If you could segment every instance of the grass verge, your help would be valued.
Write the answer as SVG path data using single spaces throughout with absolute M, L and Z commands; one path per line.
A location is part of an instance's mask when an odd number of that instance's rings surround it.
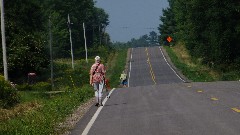
M 173 63 L 183 74 L 185 76 L 190 80 L 196 82 L 206 82 L 218 80 L 219 76 L 217 73 L 210 69 L 202 65 L 191 60 L 191 57 L 190 57 L 182 44 L 179 44 L 172 47 L 165 46 L 165 48 L 170 58 Z
M 124 49 L 120 50 L 114 54 L 114 56 L 109 64 L 110 64 L 112 68 L 109 68 L 107 71 L 107 75 L 111 75 L 109 76 L 108 76 L 110 80 L 110 86 L 113 87 L 118 87 L 120 83 L 120 79 L 119 79 L 122 72 L 125 68 L 127 55 L 127 49 Z
M 193 60 L 188 53 L 183 43 L 179 42 L 174 46 L 172 47 L 164 46 L 171 60 L 174 64 L 188 79 L 193 81 L 196 82 L 201 82 L 220 81 L 236 81 L 240 80 L 240 73 L 239 69 L 237 70 L 230 70 L 226 72 L 223 72 L 207 66 L 202 64 L 200 59 Z
M 39 94 L 35 93 L 36 97 L 33 101 L 29 101 L 19 105 L 19 106 L 16 112 L 8 111 L 9 113 L 15 115 L 10 115 L 1 121 L 0 128 L 0 133 L 5 135 L 20 134 L 28 135 L 29 134 L 39 135 L 50 134 L 56 134 L 54 130 L 57 124 L 63 120 L 69 114 L 80 104 L 84 102 L 93 96 L 93 92 L 91 87 L 86 85 L 85 87 L 66 90 L 65 92 L 57 95 L 51 95 L 39 96 Z M 25 107 L 24 104 L 28 104 Z M 5 111 L 7 115 L 7 110 L 5 110 Z M 3 110 L 0 111 L 3 112 Z

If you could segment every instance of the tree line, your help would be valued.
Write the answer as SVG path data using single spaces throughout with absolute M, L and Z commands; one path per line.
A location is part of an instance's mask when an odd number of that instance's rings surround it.
M 140 47 L 153 46 L 158 45 L 158 37 L 159 37 L 155 31 L 151 31 L 150 33 L 149 31 L 149 35 L 147 34 L 140 36 L 138 39 L 132 38 L 131 41 L 129 41 L 126 43 L 132 47 Z
M 159 36 L 155 31 L 151 31 L 151 32 L 148 33 L 150 34 L 145 34 L 143 35 L 138 38 L 133 38 L 129 41 L 125 43 L 123 42 L 119 42 L 111 43 L 111 45 L 115 48 L 127 48 L 134 47 L 132 48 L 137 47 L 146 47 L 159 45 Z
M 232 69 L 238 69 L 239 71 L 240 65 L 240 2 L 236 0 L 230 0 L 226 1 L 218 0 L 212 0 L 208 1 L 204 0 L 169 0 L 169 7 L 163 10 L 163 14 L 160 18 L 162 24 L 159 25 L 160 39 L 161 44 L 166 43 L 166 38 L 169 36 L 173 38 L 173 43 L 176 44 L 180 43 L 185 45 L 190 55 L 194 58 L 199 60 L 203 63 L 222 71 L 226 71 Z
M 19 78 L 26 75 L 29 72 L 40 72 L 49 66 L 49 32 L 51 31 L 52 35 L 53 57 L 55 58 L 71 58 L 70 52 L 69 27 L 71 27 L 72 35 L 74 57 L 79 58 L 85 57 L 83 23 L 85 23 L 86 31 L 87 43 L 89 50 L 96 46 L 102 45 L 104 46 L 106 42 L 101 41 L 110 40 L 109 35 L 105 33 L 105 27 L 109 24 L 108 15 L 103 9 L 95 7 L 95 2 L 92 0 L 83 0 L 79 1 L 73 0 L 64 1 L 60 0 L 4 0 L 5 16 L 6 41 L 7 49 L 7 56 L 9 76 L 11 78 Z M 0 60 L 0 70 L 3 74 L 3 64 Z M 71 20 L 71 24 L 67 25 L 68 19 L 68 13 Z M 0 59 L 2 59 L 2 55 L 0 55 Z

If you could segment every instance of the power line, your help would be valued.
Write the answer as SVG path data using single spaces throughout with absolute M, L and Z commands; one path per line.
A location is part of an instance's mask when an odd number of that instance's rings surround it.
M 147 29 L 158 30 L 158 28 L 154 27 L 137 27 L 123 26 L 116 27 L 114 26 L 108 26 L 108 28 L 121 29 Z

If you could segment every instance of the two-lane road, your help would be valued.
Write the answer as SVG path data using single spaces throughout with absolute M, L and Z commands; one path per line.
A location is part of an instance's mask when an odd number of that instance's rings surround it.
M 130 75 L 128 88 L 121 88 L 113 90 L 109 99 L 105 99 L 103 107 L 96 108 L 94 105 L 85 116 L 76 126 L 76 128 L 70 134 L 75 135 L 80 134 L 84 135 L 88 134 L 89 135 L 240 135 L 240 82 L 213 82 L 185 83 L 180 76 L 175 73 L 165 60 L 159 47 L 150 47 L 146 48 L 133 48 L 131 56 L 131 62 L 129 66 Z
M 168 63 L 165 58 L 160 47 L 154 47 L 146 48 L 148 47 L 144 48 L 134 48 L 132 49 L 129 77 L 130 75 L 129 82 L 129 86 L 131 87 L 138 86 L 142 86 L 158 84 L 169 83 L 177 83 L 184 82 L 181 77 L 177 75 Z

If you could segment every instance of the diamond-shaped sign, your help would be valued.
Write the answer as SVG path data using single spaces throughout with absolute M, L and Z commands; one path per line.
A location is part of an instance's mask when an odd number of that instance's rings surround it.
M 167 39 L 168 42 L 170 43 L 172 40 L 173 39 L 169 36 Z

